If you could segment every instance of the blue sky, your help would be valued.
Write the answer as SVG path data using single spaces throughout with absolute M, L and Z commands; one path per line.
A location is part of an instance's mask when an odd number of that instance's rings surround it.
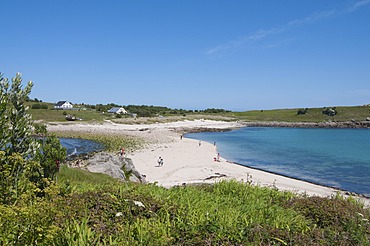
M 258 0 L 165 0 L 105 0 L 22 0 L 1 0 L 1 6 L 0 72 L 10 79 L 17 71 L 22 73 L 24 82 L 31 80 L 35 83 L 30 97 L 49 102 L 67 100 L 73 103 L 103 104 L 112 102 L 122 105 L 134 104 L 154 105 L 188 109 L 222 108 L 239 111 L 261 109 L 360 105 L 370 103 L 370 0 Z

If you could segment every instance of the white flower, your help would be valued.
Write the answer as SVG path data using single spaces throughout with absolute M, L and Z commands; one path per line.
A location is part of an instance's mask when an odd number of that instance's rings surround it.
M 140 207 L 145 207 L 143 203 L 139 201 L 133 201 L 135 205 L 136 205 Z

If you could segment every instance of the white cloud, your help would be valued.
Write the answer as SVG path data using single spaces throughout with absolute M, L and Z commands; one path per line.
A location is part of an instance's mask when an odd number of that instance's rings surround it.
M 264 29 L 259 30 L 252 33 L 248 35 L 217 46 L 209 49 L 205 52 L 207 55 L 211 55 L 229 50 L 241 48 L 245 44 L 252 41 L 257 41 L 275 35 L 279 34 L 291 29 L 317 22 L 321 20 L 338 14 L 343 13 L 353 12 L 369 4 L 370 0 L 363 0 L 355 3 L 343 9 L 337 10 L 339 9 L 334 9 L 325 11 L 317 12 L 311 15 L 304 18 L 293 20 L 279 27 L 264 30 Z
M 359 1 L 355 3 L 346 9 L 346 11 L 351 12 L 356 11 L 356 10 L 369 4 L 370 2 L 370 0 L 361 0 L 363 1 Z

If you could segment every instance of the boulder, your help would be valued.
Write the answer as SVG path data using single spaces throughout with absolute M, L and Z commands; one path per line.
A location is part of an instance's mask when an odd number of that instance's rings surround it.
M 127 181 L 128 180 L 135 182 L 142 183 L 146 183 L 145 177 L 138 172 L 133 164 L 131 159 L 105 152 L 101 152 L 96 154 L 92 157 L 87 160 L 86 167 L 90 172 L 103 173 L 111 176 L 115 178 Z

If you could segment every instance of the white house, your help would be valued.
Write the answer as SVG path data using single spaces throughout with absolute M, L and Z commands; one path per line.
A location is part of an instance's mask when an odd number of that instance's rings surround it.
M 61 109 L 65 110 L 68 109 L 72 109 L 73 107 L 73 106 L 70 102 L 64 101 L 60 101 L 54 105 L 54 109 Z
M 127 114 L 127 111 L 122 107 L 115 107 L 111 108 L 109 111 L 108 109 L 108 113 L 123 114 Z

